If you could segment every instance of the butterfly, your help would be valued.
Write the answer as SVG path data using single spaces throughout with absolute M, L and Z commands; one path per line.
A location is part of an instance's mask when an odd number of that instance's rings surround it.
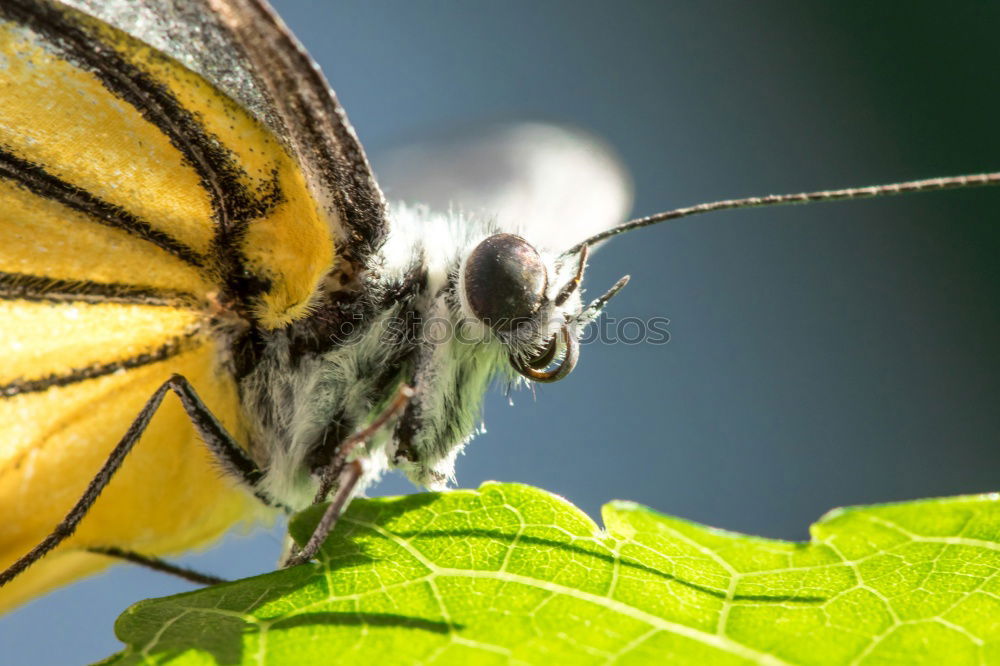
M 538 214 L 498 220 L 432 214 L 418 208 L 387 208 L 360 144 L 321 75 L 277 18 L 261 2 L 214 1 L 103 7 L 98 3 L 7 2 L 1 7 L 4 99 L 0 159 L 5 215 L 0 221 L 4 323 L 0 329 L 17 352 L 0 377 L 0 411 L 5 437 L 0 462 L 0 507 L 19 518 L 0 530 L 0 567 L 19 561 L 69 516 L 79 519 L 71 535 L 0 589 L 7 606 L 107 564 L 109 548 L 144 555 L 177 552 L 203 542 L 265 507 L 296 509 L 334 491 L 333 518 L 355 491 L 387 468 L 399 468 L 420 485 L 439 487 L 451 478 L 455 457 L 478 425 L 478 401 L 496 375 L 513 382 L 548 382 L 564 378 L 577 363 L 578 338 L 623 282 L 589 303 L 579 297 L 588 248 L 616 233 L 689 214 L 723 208 L 887 193 L 886 188 L 725 202 L 616 225 L 626 201 L 613 167 L 607 167 L 611 205 L 570 228 L 544 226 Z M 937 179 L 907 186 L 914 190 L 996 181 L 990 175 L 971 179 Z M 98 496 L 85 492 L 94 479 L 107 483 Z M 111 460 L 121 469 L 94 477 Z
M 44 2 L 9 2 L 0 7 L 4 105 L 0 117 L 3 272 L 0 276 L 5 346 L 18 352 L 0 378 L 0 419 L 4 424 L 0 501 L 6 515 L 20 516 L 0 529 L 0 568 L 44 545 L 11 571 L 1 599 L 8 606 L 107 564 L 109 551 L 151 555 L 188 549 L 265 507 L 299 508 L 338 485 L 340 503 L 388 466 L 402 468 L 416 483 L 437 488 L 451 476 L 454 457 L 475 430 L 482 392 L 498 371 L 546 382 L 561 378 L 575 363 L 575 339 L 600 306 L 582 307 L 578 295 L 583 258 L 557 259 L 522 240 L 519 226 L 465 225 L 451 217 L 400 207 L 390 218 L 359 141 L 319 72 L 269 8 L 255 1 L 110 6 Z M 344 441 L 392 404 L 407 402 L 393 425 L 371 431 L 365 468 L 348 459 Z M 421 331 L 435 321 L 468 329 L 467 341 L 452 335 L 433 341 Z M 146 43 L 81 9 L 122 25 L 144 26 Z M 69 514 L 72 536 L 45 539 Z M 564 353 L 555 370 L 544 367 Z

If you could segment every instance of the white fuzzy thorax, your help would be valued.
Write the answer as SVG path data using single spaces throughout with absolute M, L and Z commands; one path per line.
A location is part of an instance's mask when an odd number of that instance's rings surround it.
M 463 288 L 463 261 L 482 240 L 497 232 L 517 233 L 531 243 L 531 229 L 499 229 L 493 220 L 468 219 L 458 214 L 434 214 L 421 207 L 396 206 L 392 212 L 392 225 L 377 262 L 361 278 L 361 285 L 375 295 L 390 289 L 418 269 L 426 277 L 418 294 L 388 305 L 363 323 L 363 328 L 349 342 L 307 358 L 291 359 L 288 338 L 279 334 L 268 340 L 260 363 L 241 385 L 256 458 L 266 474 L 261 490 L 295 509 L 310 504 L 319 482 L 306 463 L 307 455 L 336 417 L 356 428 L 364 427 L 391 399 L 402 381 L 416 388 L 412 407 L 419 416 L 419 427 L 410 444 L 417 460 L 398 459 L 392 428 L 386 427 L 368 442 L 363 489 L 391 467 L 399 467 L 417 484 L 438 489 L 454 478 L 454 459 L 479 428 L 482 397 L 495 376 L 512 377 L 508 356 L 513 353 L 527 358 L 566 323 L 578 337 L 574 319 L 581 309 L 578 292 L 559 307 L 551 303 L 559 289 L 577 272 L 576 264 L 559 265 L 553 252 L 538 248 L 548 271 L 547 301 L 539 315 L 541 326 L 535 338 L 502 340 L 472 316 Z M 386 339 L 385 328 L 410 310 L 425 323 L 407 349 Z M 410 351 L 415 361 L 392 386 L 377 386 L 378 371 Z

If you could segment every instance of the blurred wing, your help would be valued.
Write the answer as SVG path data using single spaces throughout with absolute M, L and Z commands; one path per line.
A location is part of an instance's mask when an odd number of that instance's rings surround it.
M 234 435 L 243 440 L 235 383 L 212 316 L 213 304 L 226 303 L 263 328 L 280 326 L 303 315 L 319 282 L 334 264 L 333 237 L 341 231 L 310 195 L 304 175 L 279 138 L 200 75 L 107 24 L 57 3 L 4 0 L 0 5 L 0 345 L 0 513 L 0 567 L 5 567 L 47 535 L 74 503 L 150 394 L 175 371 L 189 377 L 206 403 Z M 177 552 L 216 536 L 255 506 L 255 501 L 219 475 L 175 399 L 168 397 L 139 444 L 68 543 L 0 591 L 0 609 L 106 564 L 106 559 L 78 551 L 85 546 L 116 546 L 150 554 Z
M 456 208 L 467 213 L 496 218 L 501 228 L 524 235 L 538 245 L 554 252 L 560 252 L 595 233 L 621 222 L 631 207 L 631 186 L 626 171 L 608 146 L 585 132 L 561 126 L 537 123 L 496 126 L 476 133 L 468 132 L 437 142 L 401 147 L 386 157 L 380 168 L 382 181 L 390 197 L 443 210 Z

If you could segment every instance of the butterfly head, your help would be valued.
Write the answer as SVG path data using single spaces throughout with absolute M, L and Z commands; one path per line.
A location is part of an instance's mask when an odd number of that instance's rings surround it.
M 627 276 L 600 298 L 585 307 L 579 295 L 588 253 L 586 245 L 573 257 L 547 257 L 524 238 L 513 233 L 496 233 L 479 242 L 463 261 L 459 271 L 458 293 L 464 314 L 506 345 L 511 368 L 529 381 L 554 382 L 566 377 L 574 368 L 579 357 L 578 339 L 585 327 L 599 315 L 606 302 L 628 282 Z

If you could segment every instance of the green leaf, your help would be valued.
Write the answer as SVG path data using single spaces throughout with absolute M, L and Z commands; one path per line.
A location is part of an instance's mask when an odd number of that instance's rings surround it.
M 981 495 L 832 511 L 811 528 L 812 542 L 800 544 L 742 536 L 666 516 L 630 502 L 612 502 L 603 509 L 604 531 L 567 501 L 529 486 L 489 483 L 478 489 L 354 501 L 323 550 L 321 562 L 190 593 L 138 603 L 120 617 L 115 629 L 128 648 L 108 663 L 423 664 L 813 664 L 1000 664 L 1000 495 Z M 304 542 L 323 509 L 317 506 L 292 520 L 293 537 Z

